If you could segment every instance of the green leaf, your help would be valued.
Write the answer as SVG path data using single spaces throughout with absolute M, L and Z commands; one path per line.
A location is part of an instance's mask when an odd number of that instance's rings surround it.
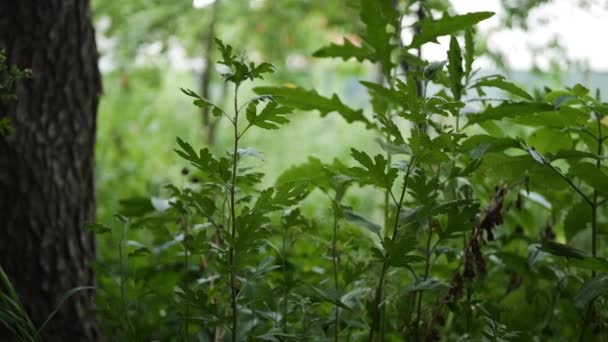
M 584 182 L 599 192 L 604 194 L 608 194 L 608 175 L 601 169 L 597 168 L 597 166 L 587 162 L 582 162 L 571 166 L 569 171 L 570 175 L 580 178 Z
M 193 103 L 194 105 L 198 107 L 203 108 L 211 107 L 213 115 L 217 117 L 217 116 L 221 116 L 222 112 L 222 110 L 218 107 L 212 103 L 202 97 L 192 90 L 188 89 L 180 88 L 181 91 L 186 95 L 194 98 Z
M 579 232 L 585 228 L 587 224 L 591 222 L 592 213 L 592 209 L 590 205 L 586 202 L 580 201 L 573 205 L 569 208 L 564 221 L 564 230 L 567 240 L 569 241 Z
M 406 232 L 401 232 L 394 241 L 387 237 L 381 242 L 388 258 L 389 265 L 393 267 L 405 267 L 412 263 L 417 263 L 424 262 L 426 258 L 413 254 L 408 254 L 414 251 L 418 243 L 415 232 L 408 231 Z
M 464 58 L 465 62 L 465 71 L 467 75 L 471 75 L 472 69 L 472 65 L 474 60 L 475 52 L 475 47 L 474 36 L 473 38 L 474 33 L 473 28 L 467 28 L 465 31 L 465 54 Z
M 564 95 L 556 98 L 552 101 L 553 106 L 557 109 L 558 109 L 567 104 L 572 102 L 573 101 L 577 100 L 577 98 L 576 96 L 568 95 Z
M 447 61 L 437 61 L 439 62 L 434 62 L 430 63 L 425 67 L 423 71 L 423 75 L 426 80 L 434 80 L 438 74 L 442 71 Z M 410 88 L 410 92 L 410 93 L 414 93 L 411 90 Z M 408 78 L 408 85 L 410 83 Z
M 472 88 L 485 87 L 491 87 L 500 89 L 508 92 L 514 95 L 518 96 L 527 100 L 533 101 L 532 96 L 522 89 L 513 83 L 506 81 L 503 76 L 496 75 L 482 78 L 476 82 L 471 86 Z
M 387 100 L 399 105 L 405 105 L 406 97 L 402 92 L 397 91 L 393 89 L 387 88 L 377 83 L 364 81 L 358 82 L 368 89 L 369 92 L 376 94 L 382 97 Z
M 528 178 L 530 187 L 540 193 L 544 193 L 548 191 L 554 191 L 553 188 L 559 188 L 564 186 L 564 180 L 547 166 L 543 165 L 536 161 L 529 155 L 508 156 L 503 153 L 493 153 L 488 153 L 483 157 L 482 162 L 476 172 L 487 177 L 491 177 L 502 182 L 515 181 L 521 181 L 524 177 Z
M 206 148 L 199 150 L 198 155 L 191 145 L 178 138 L 176 138 L 178 144 L 181 148 L 181 150 L 174 150 L 178 155 L 188 161 L 194 166 L 205 173 L 207 175 L 216 179 L 224 182 L 229 180 L 231 176 L 231 171 L 229 170 L 230 162 L 226 157 L 219 160 L 214 159 L 210 151 Z
M 527 149 L 528 152 L 534 160 L 543 165 L 548 163 L 547 159 L 540 153 L 534 149 L 534 147 Z
M 339 307 L 348 311 L 352 311 L 352 309 L 347 305 L 337 298 L 333 298 L 327 294 L 322 290 L 306 282 L 303 283 L 312 289 L 317 296 L 317 297 L 323 301 L 337 305 Z
M 583 251 L 568 245 L 563 244 L 551 241 L 545 241 L 539 248 L 539 249 L 552 255 L 561 256 L 569 258 L 582 259 L 589 257 L 589 254 Z
M 573 142 L 569 134 L 552 128 L 540 128 L 533 132 L 528 139 L 527 144 L 534 147 L 538 152 L 545 154 L 555 153 L 562 150 L 569 150 L 573 146 Z
M 230 67 L 233 63 L 236 57 L 232 53 L 233 49 L 232 46 L 224 44 L 220 39 L 214 38 L 215 42 L 222 56 L 222 61 L 221 59 L 220 63 Z
M 583 151 L 575 150 L 561 150 L 555 153 L 551 153 L 546 155 L 547 158 L 552 161 L 564 159 L 567 160 L 573 160 L 586 159 L 586 158 L 595 160 L 600 159 L 597 154 L 592 153 Z
M 95 232 L 97 234 L 102 234 L 111 232 L 111 228 L 108 226 L 104 224 L 98 223 L 90 223 L 85 225 L 85 229 L 88 230 Z
M 308 90 L 297 87 L 257 87 L 252 90 L 258 94 L 264 94 L 273 95 L 276 101 L 286 106 L 304 110 L 318 110 L 323 117 L 332 112 L 337 112 L 349 123 L 357 121 L 363 123 L 368 127 L 374 126 L 363 114 L 363 110 L 355 110 L 347 106 L 334 94 L 331 98 L 327 98 L 320 95 L 314 90 Z
M 450 285 L 438 279 L 434 278 L 429 278 L 424 280 L 420 279 L 414 283 L 406 287 L 402 290 L 405 294 L 413 292 L 422 291 L 431 291 L 442 290 L 450 288 Z
M 584 125 L 590 116 L 584 111 L 568 106 L 561 106 L 558 110 L 542 111 L 528 115 L 518 116 L 509 118 L 509 121 L 522 125 L 533 126 L 537 126 L 549 128 L 564 128 Z
M 420 34 L 414 36 L 412 43 L 410 44 L 410 48 L 417 48 L 428 42 L 437 42 L 437 37 L 453 34 L 458 31 L 466 29 L 480 22 L 493 16 L 494 12 L 474 12 L 462 15 L 454 16 L 444 15 L 441 19 L 437 20 L 426 19 L 419 23 L 420 27 Z
M 479 159 L 485 155 L 486 153 L 503 151 L 510 148 L 518 148 L 522 145 L 520 142 L 514 139 L 506 137 L 498 137 L 487 135 L 474 135 L 462 142 L 460 148 L 462 152 L 469 152 L 472 159 Z
M 123 199 L 119 201 L 120 207 L 119 213 L 127 217 L 138 217 L 155 211 L 150 198 L 144 197 L 130 197 L 132 198 Z
M 396 30 L 398 16 L 397 12 L 391 1 L 361 1 L 360 16 L 362 21 L 366 27 L 366 34 L 362 37 L 366 43 L 374 49 L 375 60 L 381 63 L 385 76 L 389 76 L 392 69 L 391 54 L 394 46 L 390 44 L 393 34 L 387 31 L 387 25 L 392 25 Z
M 388 166 L 388 161 L 380 154 L 376 155 L 373 160 L 364 152 L 359 151 L 355 149 L 351 149 L 351 155 L 365 168 L 356 167 L 349 169 L 352 175 L 358 178 L 363 183 L 377 186 L 385 189 L 390 190 L 394 181 L 397 177 L 397 169 Z
M 490 120 L 501 120 L 505 118 L 510 118 L 520 116 L 524 116 L 545 111 L 549 111 L 553 110 L 553 106 L 543 102 L 506 102 L 494 107 L 490 104 L 482 113 L 475 115 L 468 115 L 467 117 L 469 126 L 471 124 L 479 123 Z
M 284 116 L 292 112 L 292 108 L 279 105 L 277 102 L 272 101 L 267 104 L 259 115 L 257 113 L 257 101 L 253 101 L 248 106 L 246 112 L 246 117 L 250 124 L 256 126 L 267 129 L 278 129 L 280 125 L 289 123 L 289 120 Z
M 355 46 L 351 41 L 344 37 L 344 41 L 343 45 L 331 44 L 328 46 L 321 48 L 313 53 L 313 57 L 330 57 L 341 58 L 346 61 L 351 58 L 354 58 L 359 61 L 368 60 L 372 62 L 376 62 L 376 58 L 370 50 L 364 47 Z
M 584 307 L 589 304 L 597 298 L 601 296 L 605 296 L 608 292 L 608 273 L 604 273 L 584 283 L 579 292 L 574 298 L 574 302 L 576 306 L 580 308 Z
M 145 256 L 151 254 L 151 252 L 149 248 L 144 246 L 137 248 L 128 254 L 128 258 L 137 257 Z
M 462 65 L 463 61 L 462 54 L 460 46 L 456 37 L 452 35 L 450 41 L 450 46 L 447 53 L 448 59 L 449 85 L 454 98 L 458 101 L 461 97 L 463 88 L 462 79 L 464 75 L 464 71 Z
M 298 182 L 302 183 L 304 182 L 311 183 L 322 189 L 329 189 L 331 186 L 331 181 L 332 175 L 326 166 L 318 159 L 313 157 L 309 157 L 307 162 L 299 165 L 293 166 L 282 173 L 277 179 L 276 184 L 280 184 L 292 182 Z
M 274 72 L 276 68 L 273 64 L 265 62 L 262 63 L 256 66 L 254 63 L 250 63 L 249 69 L 251 74 L 252 74 L 253 78 L 259 79 L 263 79 L 262 74 L 267 73 L 272 73 Z
M 355 212 L 351 210 L 343 210 L 344 219 L 349 222 L 366 229 L 371 231 L 381 238 L 381 226 L 375 223 Z

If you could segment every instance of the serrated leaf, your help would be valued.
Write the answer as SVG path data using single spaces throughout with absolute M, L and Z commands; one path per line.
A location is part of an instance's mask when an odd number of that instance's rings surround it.
M 463 66 L 462 65 L 463 61 L 461 49 L 458 41 L 455 36 L 451 35 L 450 44 L 449 49 L 447 53 L 448 61 L 449 83 L 452 93 L 454 98 L 458 100 L 461 98 L 463 88 L 462 81 L 464 74 Z
M 313 53 L 313 57 L 326 57 L 341 58 L 346 61 L 351 58 L 354 58 L 359 61 L 368 60 L 372 62 L 376 62 L 376 58 L 373 54 L 373 52 L 363 46 L 360 47 L 355 45 L 349 40 L 345 37 L 343 45 L 333 44 L 319 49 Z
M 574 298 L 574 302 L 576 306 L 580 308 L 584 307 L 589 304 L 597 298 L 601 296 L 605 296 L 608 292 L 608 273 L 604 273 L 584 283 L 579 292 Z
M 388 32 L 387 25 L 391 25 L 396 28 L 398 26 L 397 22 L 398 14 L 394 6 L 391 1 L 361 1 L 360 16 L 362 21 L 366 27 L 366 33 L 363 38 L 366 43 L 374 49 L 374 53 L 375 59 L 381 63 L 385 75 L 389 76 L 392 68 L 391 55 L 394 46 L 390 43 L 392 38 L 393 34 Z
M 472 65 L 474 60 L 475 50 L 475 44 L 473 34 L 474 36 L 473 28 L 467 28 L 465 31 L 465 55 L 464 57 L 465 71 L 467 75 L 470 75 L 472 71 Z
M 420 29 L 420 33 L 413 38 L 410 48 L 417 48 L 428 42 L 435 42 L 438 37 L 452 34 L 470 27 L 480 22 L 493 16 L 494 12 L 475 12 L 462 15 L 452 16 L 445 14 L 441 19 L 437 20 L 426 19 L 419 23 Z
M 496 75 L 482 78 L 476 82 L 471 86 L 472 88 L 483 87 L 490 87 L 497 88 L 503 90 L 512 94 L 531 101 L 533 100 L 532 96 L 530 95 L 524 90 L 518 86 L 513 83 L 506 81 L 503 76 Z
M 227 66 L 231 66 L 233 62 L 236 57 L 232 53 L 233 49 L 232 46 L 225 44 L 222 40 L 215 38 L 215 42 L 222 56 L 222 60 L 219 62 Z
M 525 116 L 541 112 L 553 110 L 553 106 L 543 102 L 506 102 L 494 107 L 490 104 L 481 114 L 471 115 L 467 115 L 468 124 L 472 124 L 479 123 L 490 120 L 501 120 L 505 118 L 511 118 L 519 116 Z
M 276 67 L 272 64 L 267 62 L 264 62 L 256 66 L 254 63 L 250 63 L 250 67 L 249 68 L 253 78 L 262 79 L 263 79 L 262 74 L 267 73 L 272 73 L 275 71 Z
M 418 243 L 415 232 L 410 231 L 402 232 L 394 240 L 387 237 L 382 241 L 382 245 L 388 258 L 388 264 L 393 267 L 405 267 L 412 263 L 424 262 L 426 258 L 413 254 L 409 253 L 414 251 Z
M 286 124 L 290 121 L 284 116 L 292 112 L 292 108 L 279 105 L 277 102 L 272 101 L 267 103 L 263 110 L 258 114 L 256 114 L 256 102 L 249 103 L 246 113 L 247 119 L 251 125 L 252 125 L 267 129 L 278 129 L 280 125 Z
M 394 181 L 397 177 L 397 169 L 388 166 L 388 161 L 380 154 L 376 155 L 373 160 L 366 153 L 355 149 L 351 149 L 351 154 L 356 161 L 365 168 L 356 167 L 348 170 L 363 183 L 373 185 L 389 190 L 391 188 Z
M 304 110 L 316 110 L 320 112 L 322 117 L 332 112 L 337 112 L 349 123 L 357 121 L 363 123 L 368 127 L 374 126 L 363 114 L 363 110 L 356 110 L 351 108 L 346 105 L 334 94 L 331 98 L 327 98 L 320 95 L 314 90 L 308 90 L 297 87 L 257 87 L 253 89 L 255 93 L 273 95 L 278 102 L 286 106 Z
M 522 125 L 533 126 L 537 126 L 549 128 L 564 128 L 584 125 L 587 121 L 589 117 L 588 113 L 576 108 L 568 106 L 563 106 L 557 110 L 541 111 L 533 113 L 508 118 L 508 121 Z

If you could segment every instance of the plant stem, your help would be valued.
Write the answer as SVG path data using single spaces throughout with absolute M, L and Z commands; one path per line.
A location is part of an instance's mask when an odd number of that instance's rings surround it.
M 590 203 L 592 211 L 592 234 L 591 238 L 592 256 L 597 258 L 597 209 L 599 205 L 598 202 L 598 194 L 597 189 L 594 189 L 592 203 Z M 598 158 L 596 162 L 596 167 L 601 169 L 601 165 L 603 150 L 603 138 L 601 118 L 599 114 L 595 113 L 598 132 L 597 143 L 598 144 L 597 153 Z M 591 301 L 588 306 L 579 338 L 579 341 L 583 341 L 586 329 L 592 318 L 594 301 Z M 592 269 L 592 278 L 596 278 L 596 271 Z
M 334 206 L 333 213 L 334 211 L 333 220 L 332 249 L 333 270 L 334 286 L 335 297 L 336 303 L 335 302 L 334 333 L 334 341 L 337 342 L 339 334 L 339 311 L 338 300 L 340 299 L 339 290 L 339 282 L 338 277 L 339 265 L 339 261 L 337 251 L 337 244 L 338 222 L 338 204 L 335 199 L 333 205 Z
M 573 183 L 571 179 L 570 179 L 559 171 L 559 170 L 549 163 L 548 162 L 544 164 L 546 165 L 550 168 L 569 184 L 571 188 L 573 188 L 583 199 L 586 202 L 591 206 L 593 207 L 594 205 L 592 200 L 578 187 Z
M 288 286 L 288 276 L 286 266 L 286 257 L 287 250 L 286 246 L 287 242 L 286 240 L 287 230 L 287 225 L 284 225 L 282 240 L 282 268 L 284 288 L 283 291 L 282 316 L 282 330 L 284 334 L 287 334 L 287 308 Z
M 597 256 L 597 218 L 598 198 L 598 194 L 597 189 L 594 189 L 593 195 L 592 218 L 592 256 L 595 257 Z M 598 158 L 596 162 L 596 166 L 599 170 L 602 165 L 601 165 L 603 150 L 603 138 L 601 118 L 599 114 L 595 112 L 598 132 L 598 136 L 597 143 L 598 143 L 597 152 Z M 593 271 L 591 276 L 595 277 L 595 271 Z
M 187 283 L 189 264 L 189 253 L 187 245 L 188 233 L 189 235 L 188 228 L 188 223 L 186 217 L 181 217 L 181 223 L 182 227 L 184 236 L 183 244 L 184 252 L 184 267 L 186 284 Z M 183 321 L 184 323 L 183 327 L 184 331 L 184 341 L 188 341 L 188 320 L 190 315 L 189 308 L 189 303 L 185 303 L 185 309 Z
M 233 160 L 232 177 L 230 187 L 230 215 L 231 230 L 230 234 L 233 242 L 236 238 L 236 211 L 235 204 L 236 182 L 236 177 L 238 158 L 238 144 L 239 140 L 238 127 L 238 94 L 239 84 L 235 85 L 234 102 L 234 117 L 233 124 L 234 130 L 233 153 Z M 237 342 L 238 317 L 237 302 L 236 275 L 236 268 L 235 251 L 232 245 L 229 250 L 230 279 L 231 297 L 232 321 L 232 342 Z
M 582 328 L 579 337 L 578 341 L 580 342 L 584 342 L 584 338 L 587 326 L 591 317 L 593 305 L 593 301 L 589 303 L 584 319 Z
M 367 340 L 371 342 L 374 340 L 375 333 L 382 324 L 381 319 L 381 310 L 380 305 L 383 299 L 383 290 L 386 273 L 389 267 L 388 260 L 385 260 L 382 267 L 379 282 L 376 288 L 373 309 L 372 324 L 370 328 L 370 332 Z M 413 157 L 406 171 L 400 197 L 396 209 L 394 225 L 392 235 L 392 240 L 395 240 L 398 232 L 399 216 L 404 200 L 408 182 L 414 163 Z
M 430 254 L 432 235 L 432 226 L 430 218 L 428 224 L 428 235 L 425 252 L 426 259 L 425 264 L 425 271 L 423 281 L 427 280 L 429 274 L 430 266 Z M 417 309 L 416 324 L 416 331 L 417 341 L 420 341 L 420 328 L 421 312 L 423 292 L 419 290 L 418 295 Z
M 120 263 L 120 289 L 121 303 L 127 326 L 127 334 L 134 333 L 132 324 L 130 320 L 127 303 L 126 302 L 125 286 L 124 286 L 126 278 L 125 265 L 125 261 L 123 249 L 124 241 L 126 233 L 128 228 L 126 222 L 122 222 L 121 230 L 121 234 L 119 242 L 118 248 Z

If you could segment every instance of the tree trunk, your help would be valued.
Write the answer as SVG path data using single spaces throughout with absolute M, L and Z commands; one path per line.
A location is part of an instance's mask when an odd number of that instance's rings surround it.
M 0 5 L 0 48 L 5 49 L 8 63 L 32 70 L 32 77 L 19 83 L 16 91 L 17 101 L 0 104 L 0 117 L 10 117 L 15 132 L 7 137 L 0 137 L 0 263 L 8 275 L 36 326 L 40 326 L 59 303 L 65 292 L 75 287 L 96 285 L 91 265 L 95 257 L 94 235 L 82 230 L 84 224 L 94 220 L 95 203 L 93 173 L 96 114 L 101 87 L 94 32 L 90 17 L 89 0 L 1 0 Z M 99 339 L 95 321 L 95 310 L 91 291 L 86 291 L 69 298 L 41 333 L 44 341 L 95 341 Z

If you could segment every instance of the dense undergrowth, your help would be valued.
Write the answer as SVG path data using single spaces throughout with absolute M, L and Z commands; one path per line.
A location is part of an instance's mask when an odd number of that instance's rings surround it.
M 224 79 L 233 89 L 231 106 L 222 109 L 190 90 L 182 90 L 198 107 L 209 107 L 214 115 L 228 121 L 231 148 L 221 157 L 177 139 L 176 153 L 189 163 L 183 169 L 184 184 L 168 186 L 165 198 L 125 200 L 116 227 L 93 225 L 99 232 L 119 235 L 118 262 L 102 259 L 99 263 L 100 284 L 98 306 L 106 334 L 117 340 L 239 340 L 430 341 L 441 340 L 542 341 L 602 340 L 607 324 L 606 302 L 608 261 L 604 256 L 608 171 L 603 167 L 607 105 L 583 86 L 557 90 L 546 88 L 531 94 L 498 75 L 480 77 L 474 67 L 475 48 L 474 25 L 493 14 L 481 12 L 418 22 L 419 31 L 409 46 L 400 46 L 394 32 L 402 11 L 380 2 L 361 2 L 361 19 L 366 29 L 360 46 L 347 41 L 319 49 L 314 56 L 374 62 L 382 67 L 382 83 L 361 82 L 369 94 L 373 114 L 351 107 L 336 96 L 327 97 L 297 86 L 253 86 L 257 96 L 245 101 L 238 96 L 239 90 L 275 70 L 271 63 L 254 64 L 217 39 Z M 374 155 L 352 148 L 350 159 L 326 163 L 312 155 L 307 162 L 285 170 L 270 187 L 260 188 L 259 159 L 281 158 L 241 144 L 245 135 L 253 130 L 268 130 L 269 140 L 275 130 L 288 123 L 292 110 L 336 113 L 352 125 L 363 125 L 375 134 L 382 153 Z M 446 61 L 427 62 L 414 54 L 420 47 L 444 35 L 452 36 Z M 488 99 L 485 89 L 498 88 L 505 96 Z M 275 144 L 307 144 L 286 139 Z
M 381 82 L 361 81 L 369 95 L 372 113 L 351 107 L 335 95 L 328 97 L 298 86 L 258 86 L 258 81 L 275 70 L 270 63 L 255 64 L 221 40 L 216 40 L 224 70 L 222 76 L 232 91 L 230 107 L 219 107 L 186 88 L 182 92 L 229 124 L 224 136 L 231 136 L 230 148 L 221 156 L 178 139 L 174 150 L 184 161 L 182 183 L 167 186 L 163 197 L 125 199 L 114 226 L 91 224 L 99 234 L 111 234 L 118 242 L 112 257 L 101 257 L 98 263 L 99 286 L 97 296 L 100 323 L 108 340 L 125 341 L 259 341 L 548 341 L 600 341 L 607 338 L 608 261 L 605 257 L 608 187 L 608 169 L 604 166 L 608 106 L 582 85 L 561 89 L 542 88 L 531 94 L 499 75 L 483 76 L 475 68 L 475 24 L 492 16 L 488 11 L 421 21 L 412 43 L 403 47 L 395 33 L 407 8 L 395 8 L 387 1 L 362 1 L 360 11 L 364 30 L 360 46 L 345 39 L 343 45 L 330 45 L 317 50 L 315 57 L 351 59 L 381 66 Z M 321 113 L 321 119 L 334 112 L 353 125 L 363 126 L 377 137 L 366 144 L 377 144 L 381 153 L 375 154 L 352 148 L 351 158 L 324 163 L 325 156 L 310 156 L 307 162 L 285 169 L 268 187 L 261 186 L 263 174 L 256 168 L 267 159 L 281 158 L 242 144 L 246 136 L 254 130 L 265 130 L 269 140 L 280 126 L 287 125 L 294 110 Z M 424 61 L 416 52 L 440 36 L 451 36 L 446 61 Z M 306 142 L 284 138 L 274 143 L 288 146 L 312 143 L 314 134 Z M 250 87 L 258 95 L 245 101 L 238 92 Z M 488 97 L 488 89 L 500 90 L 501 97 Z

